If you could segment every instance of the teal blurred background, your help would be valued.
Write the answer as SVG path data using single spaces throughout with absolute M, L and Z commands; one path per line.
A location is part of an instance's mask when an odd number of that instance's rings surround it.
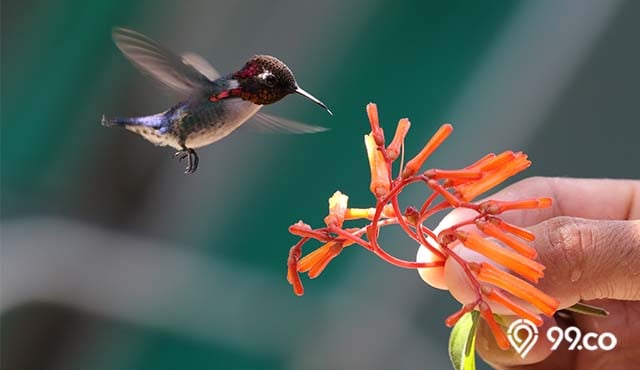
M 295 297 L 285 279 L 286 253 L 295 240 L 286 229 L 300 218 L 315 226 L 322 225 L 327 199 L 337 188 L 350 195 L 350 205 L 368 206 L 372 201 L 362 135 L 369 131 L 363 107 L 370 101 L 376 102 L 389 133 L 399 118 L 408 116 L 413 123 L 406 147 L 409 154 L 416 152 L 442 122 L 453 122 L 456 132 L 428 164 L 452 169 L 474 161 L 486 153 L 510 149 L 527 151 L 535 164 L 525 175 L 640 178 L 638 162 L 640 62 L 640 3 L 636 1 L 363 1 L 228 1 L 14 0 L 2 2 L 1 126 L 1 353 L 3 369 L 447 369 L 447 331 L 442 320 L 458 306 L 448 294 L 425 286 L 415 272 L 388 266 L 360 249 L 347 249 L 316 281 L 305 280 L 306 296 Z M 200 151 L 201 164 L 197 175 L 186 176 L 168 148 L 156 148 L 131 133 L 100 127 L 100 115 L 141 115 L 163 111 L 177 100 L 130 65 L 111 42 L 110 29 L 120 24 L 143 32 L 176 52 L 190 50 L 203 55 L 225 74 L 237 69 L 254 53 L 277 55 L 293 69 L 301 85 L 328 104 L 335 114 L 334 118 L 298 96 L 289 97 L 266 111 L 333 128 L 318 135 L 285 136 L 238 132 Z M 396 255 L 413 259 L 417 246 L 392 231 L 384 241 Z M 416 204 L 424 194 L 413 189 L 405 201 Z

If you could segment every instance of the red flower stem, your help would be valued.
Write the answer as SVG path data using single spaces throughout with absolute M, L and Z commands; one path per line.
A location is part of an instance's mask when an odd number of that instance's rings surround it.
M 466 304 L 462 306 L 460 310 L 456 311 L 456 312 L 445 319 L 445 325 L 448 327 L 453 327 L 466 313 L 471 311 L 475 309 L 476 306 L 480 303 L 481 299 L 477 299 L 477 300 L 469 304 Z
M 423 231 L 428 230 L 428 234 L 436 241 L 438 237 L 430 230 L 422 225 L 422 222 L 435 213 L 452 206 L 445 200 L 424 213 L 419 219 L 418 226 L 421 232 L 415 234 L 418 238 L 420 243 L 426 246 L 430 245 L 424 236 Z M 376 211 L 372 224 L 376 225 L 384 206 L 390 197 L 392 199 L 397 198 L 398 191 L 410 183 L 418 181 L 424 181 L 423 177 L 409 177 L 395 185 L 385 199 L 377 204 Z M 451 256 L 461 267 L 478 293 L 478 297 L 482 297 L 479 283 L 468 267 L 466 262 L 454 252 L 444 246 L 443 251 L 446 256 Z M 381 252 L 387 256 L 381 257 L 391 263 L 386 257 L 395 258 L 381 249 L 376 240 L 371 240 L 371 244 L 375 253 Z M 478 208 L 474 204 L 466 202 L 461 202 L 460 206 L 473 209 Z M 439 194 L 433 187 L 434 194 Z M 394 206 L 394 212 L 399 213 Z M 374 235 L 377 235 L 377 225 Z M 442 252 L 437 254 L 442 256 Z
M 396 265 L 396 266 L 411 269 L 437 267 L 444 265 L 444 261 L 426 262 L 418 262 L 408 261 L 394 257 L 380 248 L 378 251 L 373 251 L 374 253 L 387 262 Z M 364 240 L 335 226 L 330 226 L 330 231 L 367 249 L 372 250 L 372 247 Z
M 396 266 L 409 269 L 427 268 L 436 267 L 440 267 L 444 266 L 445 261 L 423 262 L 415 262 L 403 260 L 395 257 L 389 254 L 385 251 L 380 248 L 377 250 L 372 251 L 385 261 Z
M 454 252 L 446 245 L 441 245 L 443 250 L 448 257 L 452 257 L 460 266 L 463 270 L 465 274 L 468 278 L 470 282 L 476 290 L 479 298 L 482 296 L 481 288 L 480 284 L 478 280 L 469 268 L 467 261 L 461 258 L 458 254 Z
M 433 192 L 425 201 L 423 204 L 423 205 L 420 210 L 420 214 L 424 214 L 426 211 L 431 205 L 436 198 L 437 198 L 438 194 L 437 192 Z
M 293 227 L 289 229 L 291 233 L 300 237 L 313 238 L 317 240 L 325 243 L 331 240 L 331 237 L 326 234 L 321 232 L 321 229 L 309 230 L 300 230 L 294 229 Z
M 369 240 L 373 252 L 377 254 L 382 259 L 390 263 L 400 267 L 411 268 L 413 269 L 427 267 L 441 266 L 444 264 L 436 263 L 420 263 L 407 261 L 399 259 L 389 254 L 381 248 L 377 241 L 377 237 L 379 229 L 378 224 L 384 206 L 405 187 L 410 184 L 421 180 L 418 176 L 395 181 L 388 195 L 381 200 L 378 200 L 376 206 L 376 210 L 371 223 L 371 233 L 374 237 Z M 402 214 L 397 214 L 398 222 L 402 218 Z
M 468 263 L 457 254 L 448 248 L 444 248 L 448 253 L 448 255 L 454 259 L 461 267 L 469 279 L 470 283 L 473 285 L 477 292 L 478 297 L 482 297 L 481 287 L 479 282 L 472 272 L 468 267 Z
M 464 260 L 458 255 L 446 246 L 441 244 L 442 250 L 447 257 L 452 257 L 461 267 L 467 276 L 470 282 L 474 287 L 478 293 L 478 297 L 482 296 L 481 294 L 480 285 L 477 279 L 473 274 L 469 268 L 465 260 Z M 435 240 L 438 240 L 436 235 L 430 230 L 422 225 L 423 221 L 432 214 L 436 212 L 449 207 L 448 203 L 444 201 L 437 205 L 420 218 L 419 228 L 421 232 L 417 234 L 423 242 L 426 242 L 426 238 L 424 238 L 424 231 Z
M 371 245 L 361 238 L 360 237 L 346 231 L 336 226 L 330 226 L 329 231 L 338 235 L 343 238 L 361 246 L 369 250 L 373 250 L 372 249 Z
M 379 226 L 377 227 L 382 227 L 390 225 L 398 224 L 399 221 L 398 220 L 399 217 L 394 217 L 396 218 L 390 218 L 383 220 L 379 221 L 377 225 Z M 366 232 L 366 227 L 362 227 L 358 232 L 359 234 L 360 235 Z M 362 232 L 360 231 L 361 229 L 362 231 Z
M 293 285 L 294 291 L 296 295 L 300 296 L 304 293 L 304 289 L 301 282 L 300 277 L 297 270 L 297 265 L 302 252 L 301 249 L 304 244 L 309 240 L 309 237 L 304 237 L 290 249 L 289 256 L 287 262 L 287 279 L 290 284 Z
M 420 224 L 420 232 L 426 234 L 430 237 L 437 242 L 438 240 L 438 236 L 430 229 L 422 224 Z M 421 244 L 423 243 L 421 242 L 420 242 Z
M 420 223 L 422 223 L 428 218 L 434 214 L 451 207 L 449 203 L 445 201 L 443 201 L 432 208 L 428 210 L 423 214 L 421 215 L 420 219 Z
M 304 244 L 311 238 L 307 237 L 302 237 L 290 250 L 290 263 L 294 261 L 297 262 L 297 259 L 300 257 L 301 253 L 301 249 Z
M 389 174 L 389 178 L 390 184 L 392 181 L 392 161 L 388 155 L 387 151 L 386 150 L 383 146 L 378 146 L 377 148 L 381 153 L 387 167 L 387 173 Z
M 437 238 L 433 232 L 428 228 L 421 224 L 419 224 L 418 227 L 420 232 L 418 233 L 417 234 L 418 238 L 418 242 L 423 245 L 429 245 L 429 243 L 427 239 L 426 239 L 424 235 L 425 233 L 429 236 L 434 240 L 437 241 Z M 442 256 L 443 259 L 446 259 L 447 253 L 442 251 L 439 251 L 438 255 Z
M 428 186 L 433 190 L 440 195 L 454 208 L 459 207 L 461 203 L 460 199 L 453 194 L 449 192 L 443 187 L 435 180 L 428 179 L 425 175 L 423 178 Z
M 445 255 L 439 250 L 426 241 L 426 239 L 422 238 L 418 238 L 418 234 L 411 230 L 409 226 L 403 218 L 399 218 L 399 224 L 408 235 L 421 244 L 430 250 L 433 254 L 437 255 L 441 259 L 445 260 Z M 395 214 L 401 214 L 401 212 L 398 201 L 398 197 L 396 196 L 391 199 Z M 426 244 L 423 242 L 427 242 Z
M 376 205 L 376 211 L 372 219 L 371 224 L 373 235 L 378 235 L 378 228 L 377 224 L 380 219 L 384 206 L 398 193 L 406 186 L 414 182 L 420 181 L 420 178 L 414 177 L 392 182 L 392 187 L 386 197 L 385 196 L 382 200 L 378 199 Z M 374 249 L 380 248 L 376 240 L 370 240 Z M 400 215 L 397 217 L 402 217 L 401 213 Z
M 466 225 L 475 224 L 475 222 L 479 219 L 483 217 L 482 215 L 478 215 L 477 217 L 469 219 L 465 221 L 460 222 L 442 231 L 443 232 L 450 232 L 454 231 L 459 228 Z
M 480 214 L 480 205 L 465 201 L 458 196 L 457 194 L 448 192 L 445 187 L 438 182 L 427 177 L 423 175 L 421 178 L 425 184 L 438 194 L 443 196 L 448 203 L 455 208 L 467 208 L 477 210 Z
M 441 245 L 443 251 L 448 257 L 452 257 L 461 267 L 476 291 L 478 296 L 476 303 L 482 300 L 482 294 L 481 287 L 477 279 L 469 268 L 467 262 L 454 252 L 445 245 Z M 435 240 L 437 240 L 437 236 L 430 230 L 423 225 L 419 224 L 420 233 L 417 233 L 422 240 L 425 244 L 427 242 L 423 232 L 428 230 L 428 234 Z
M 397 224 L 398 222 L 397 218 L 390 218 L 388 219 L 382 220 L 378 222 L 378 227 L 382 227 L 390 225 Z M 366 233 L 367 226 L 364 227 L 359 229 L 355 232 L 351 234 L 355 236 L 357 237 L 362 235 Z
M 452 257 L 461 267 L 467 276 L 470 282 L 474 287 L 478 294 L 478 299 L 482 298 L 480 284 L 469 268 L 466 261 L 450 249 L 445 245 L 441 245 L 442 249 L 444 253 L 448 257 Z M 421 243 L 427 243 L 426 237 L 424 239 L 424 232 L 428 230 L 427 234 L 437 241 L 437 237 L 432 231 L 421 224 L 418 224 L 421 232 L 417 234 L 421 238 Z

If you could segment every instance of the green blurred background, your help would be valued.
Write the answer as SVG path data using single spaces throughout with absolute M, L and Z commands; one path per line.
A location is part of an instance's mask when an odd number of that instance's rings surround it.
M 347 250 L 315 281 L 305 281 L 306 296 L 295 297 L 285 279 L 286 252 L 296 239 L 287 233 L 287 227 L 300 218 L 315 226 L 322 225 L 327 199 L 337 188 L 350 195 L 350 204 L 365 206 L 372 202 L 362 136 L 368 129 L 363 107 L 370 101 L 377 102 L 388 133 L 400 117 L 409 116 L 413 125 L 405 148 L 413 154 L 442 122 L 453 122 L 456 132 L 429 163 L 434 167 L 457 168 L 487 153 L 510 149 L 527 151 L 535 164 L 525 175 L 640 178 L 638 162 L 640 62 L 640 3 L 636 1 L 364 1 L 232 1 L 14 0 L 2 2 L 1 126 L 1 319 L 2 369 L 447 369 L 445 317 L 458 306 L 448 294 L 425 286 L 415 272 L 393 268 L 357 248 Z M 133 68 L 112 44 L 109 31 L 118 24 L 146 33 L 175 52 L 190 50 L 201 54 L 225 74 L 239 68 L 252 54 L 269 53 L 289 64 L 303 87 L 331 106 L 334 118 L 298 96 L 289 97 L 266 111 L 333 128 L 325 134 L 295 136 L 238 132 L 200 152 L 201 164 L 197 175 L 186 176 L 167 148 L 156 148 L 132 134 L 99 126 L 100 115 L 141 115 L 163 111 L 177 100 Z M 393 231 L 384 241 L 400 257 L 414 258 L 416 246 Z M 412 189 L 405 202 L 417 203 L 424 193 Z

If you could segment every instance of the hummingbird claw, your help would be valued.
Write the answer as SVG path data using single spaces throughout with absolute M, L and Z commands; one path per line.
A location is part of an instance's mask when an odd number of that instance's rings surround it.
M 178 159 L 179 162 L 181 162 L 189 155 L 187 150 L 182 150 L 177 152 L 173 155 L 174 160 L 175 159 Z
M 173 158 L 177 158 L 179 162 L 182 162 L 186 157 L 187 161 L 187 166 L 185 169 L 185 174 L 191 174 L 196 171 L 198 167 L 199 159 L 197 154 L 194 149 L 189 148 L 185 148 L 173 154 Z

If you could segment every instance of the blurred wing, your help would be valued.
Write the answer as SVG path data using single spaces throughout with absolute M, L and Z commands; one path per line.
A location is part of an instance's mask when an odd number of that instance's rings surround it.
M 259 112 L 254 115 L 244 126 L 254 131 L 266 133 L 279 133 L 306 134 L 327 131 L 328 128 L 310 125 L 287 119 L 281 117 Z
M 201 56 L 195 53 L 191 52 L 186 52 L 181 54 L 183 62 L 190 65 L 203 75 L 206 76 L 209 80 L 213 81 L 217 79 L 221 76 L 219 72 L 207 61 Z
M 133 30 L 122 28 L 114 28 L 112 35 L 116 45 L 131 62 L 143 71 L 148 73 L 153 77 L 171 88 L 185 93 L 189 93 L 206 88 L 211 84 L 212 80 L 198 70 L 199 66 L 204 59 L 198 56 L 199 61 L 188 60 L 176 55 L 162 47 L 158 43 L 144 35 Z M 192 58 L 192 54 L 188 54 L 188 58 Z

